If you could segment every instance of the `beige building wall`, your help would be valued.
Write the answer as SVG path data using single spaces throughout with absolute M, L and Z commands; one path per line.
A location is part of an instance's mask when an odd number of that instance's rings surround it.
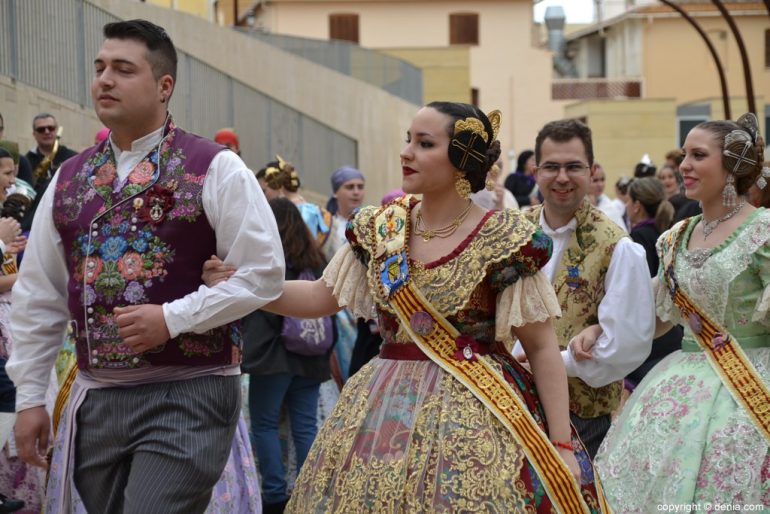
M 717 69 L 707 48 L 693 28 L 683 19 L 678 16 L 666 18 L 650 18 L 643 25 L 643 75 L 645 79 L 644 96 L 650 98 L 675 98 L 679 104 L 699 99 L 720 96 L 721 91 Z M 733 15 L 746 45 L 751 67 L 755 95 L 763 95 L 770 90 L 770 68 L 765 68 L 765 30 L 770 29 L 767 12 L 758 11 L 750 16 Z M 742 64 L 737 44 L 725 21 L 719 16 L 697 16 L 697 21 L 709 35 L 719 54 L 726 74 L 730 96 L 742 97 L 746 94 Z M 737 117 L 740 113 L 735 105 L 733 116 Z
M 324 39 L 329 37 L 329 14 L 359 14 L 360 46 L 376 49 L 445 47 L 449 45 L 449 14 L 454 13 L 479 13 L 479 45 L 468 47 L 470 55 L 470 87 L 479 89 L 480 107 L 486 111 L 499 108 L 504 115 L 500 136 L 504 156 L 511 150 L 520 151 L 533 146 L 536 133 L 547 121 L 563 117 L 564 102 L 552 102 L 550 84 L 552 75 L 551 52 L 533 47 L 532 0 L 478 0 L 472 1 L 394 0 L 390 1 L 378 0 L 271 0 L 258 14 L 257 24 L 274 33 Z
M 382 53 L 405 61 L 421 69 L 423 84 L 423 99 L 426 104 L 430 102 L 439 100 L 461 102 L 467 103 L 471 101 L 470 64 L 470 53 L 468 47 L 421 48 L 406 48 L 380 49 Z
M 167 8 L 175 9 L 175 10 L 200 17 L 210 21 L 214 21 L 214 12 L 213 5 L 211 0 L 145 0 L 147 3 Z
M 595 160 L 601 164 L 607 176 L 607 186 L 605 193 L 614 198 L 614 183 L 622 176 L 633 176 L 634 167 L 646 152 L 658 168 L 663 163 L 665 154 L 674 147 L 676 127 L 676 102 L 672 99 L 639 99 L 637 100 L 592 100 L 575 103 L 566 107 L 567 117 L 584 118 L 592 131 Z

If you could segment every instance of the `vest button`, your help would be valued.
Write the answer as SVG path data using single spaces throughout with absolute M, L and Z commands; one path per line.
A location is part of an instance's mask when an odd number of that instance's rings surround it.
M 137 230 L 137 226 L 136 225 L 132 225 L 131 227 L 131 231 L 134 232 L 138 231 Z
M 87 324 L 93 324 L 94 320 L 93 318 L 88 318 L 87 322 L 89 323 Z
M 134 357 L 132 360 L 132 361 L 134 364 L 138 363 L 140 359 L 138 357 Z
M 98 231 L 93 231 L 92 234 L 93 237 L 97 237 L 98 235 Z
M 94 309 L 92 307 L 88 307 L 87 309 L 87 313 L 90 314 L 94 312 Z
M 138 219 L 136 217 L 132 217 L 131 219 L 131 223 L 134 224 L 138 222 Z
M 97 356 L 98 354 L 98 350 L 93 350 L 92 353 L 92 355 Z
M 92 225 L 92 228 L 97 229 L 98 227 L 98 223 L 94 222 Z
M 98 360 L 99 359 L 95 358 L 91 361 L 94 365 L 98 364 Z

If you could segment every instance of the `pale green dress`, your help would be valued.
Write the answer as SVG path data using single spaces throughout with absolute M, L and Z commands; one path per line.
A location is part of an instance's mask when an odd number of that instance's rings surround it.
M 608 500 L 614 512 L 626 513 L 660 512 L 666 505 L 697 505 L 700 512 L 714 512 L 758 510 L 770 505 L 770 452 L 767 442 L 754 426 L 743 409 L 733 399 L 693 339 L 689 328 L 663 285 L 660 270 L 661 283 L 656 300 L 657 316 L 685 326 L 683 349 L 670 355 L 656 366 L 639 385 L 610 430 L 596 458 L 596 467 L 601 477 Z M 770 212 L 759 208 L 723 243 L 708 254 L 686 250 L 692 230 L 701 216 L 692 219 L 677 248 L 669 248 L 664 234 L 657 242 L 662 263 L 667 252 L 678 251 L 674 273 L 681 288 L 713 318 L 727 328 L 741 345 L 766 384 L 770 383 Z

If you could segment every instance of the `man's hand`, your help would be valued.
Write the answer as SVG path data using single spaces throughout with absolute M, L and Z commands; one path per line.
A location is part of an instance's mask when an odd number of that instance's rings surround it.
M 11 218 L 5 217 L 0 219 L 0 239 L 7 245 L 14 242 L 21 233 L 21 230 L 19 222 Z
M 170 336 L 163 313 L 162 306 L 151 304 L 126 306 L 114 308 L 115 319 L 119 329 L 119 335 L 131 349 L 137 353 L 141 353 L 161 345 L 169 340 Z
M 207 287 L 213 287 L 217 284 L 230 278 L 235 273 L 236 269 L 234 266 L 228 265 L 221 260 L 216 255 L 212 255 L 208 260 L 204 262 L 202 273 L 202 279 Z
M 19 455 L 24 462 L 47 469 L 48 465 L 46 457 L 49 443 L 50 433 L 50 419 L 44 405 L 23 410 L 17 414 L 15 425 L 15 435 L 17 447 Z

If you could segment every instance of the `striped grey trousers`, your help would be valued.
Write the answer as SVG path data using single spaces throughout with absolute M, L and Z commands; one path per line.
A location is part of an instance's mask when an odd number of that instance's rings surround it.
M 77 428 L 74 478 L 76 487 L 89 514 L 188 514 L 203 513 L 207 508 L 213 488 L 220 476 L 228 458 L 240 410 L 240 376 L 211 376 L 186 380 L 149 384 L 128 388 L 91 389 L 77 415 Z
M 611 425 L 611 415 L 608 414 L 594 418 L 582 418 L 570 412 L 571 420 L 592 461 L 595 457 L 597 452 Z

